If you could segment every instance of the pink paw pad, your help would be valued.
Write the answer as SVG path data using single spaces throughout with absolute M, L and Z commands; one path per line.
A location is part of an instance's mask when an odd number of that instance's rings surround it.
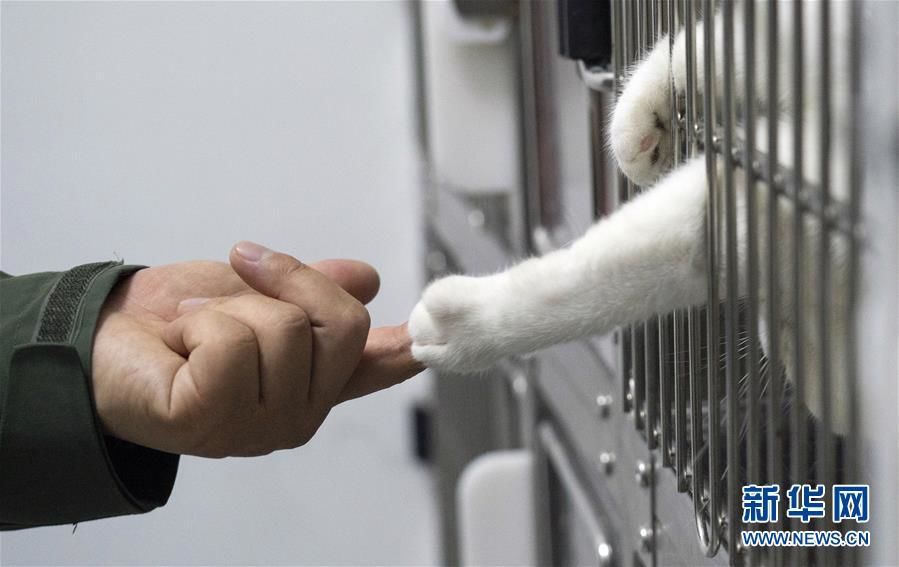
M 648 134 L 643 137 L 640 142 L 640 147 L 639 154 L 645 153 L 653 149 L 657 145 L 658 141 L 658 135 L 654 133 L 652 134 Z

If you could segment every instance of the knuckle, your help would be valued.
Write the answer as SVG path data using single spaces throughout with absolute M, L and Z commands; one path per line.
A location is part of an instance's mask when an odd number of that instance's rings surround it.
M 230 348 L 235 348 L 241 351 L 250 350 L 255 351 L 258 347 L 256 335 L 253 330 L 241 323 L 234 323 L 226 332 L 222 333 L 221 341 Z
M 283 276 L 289 278 L 303 275 L 310 269 L 307 265 L 292 257 L 280 253 L 276 255 L 277 268 Z
M 308 316 L 304 310 L 294 305 L 285 302 L 280 308 L 276 321 L 272 322 L 274 327 L 287 333 L 292 335 L 305 334 L 310 330 L 311 324 Z
M 347 308 L 343 318 L 344 323 L 346 326 L 346 332 L 349 337 L 357 339 L 361 336 L 363 340 L 367 335 L 371 322 L 369 311 L 360 303 L 354 300 Z
M 248 326 L 229 315 L 216 311 L 202 311 L 195 316 L 205 318 L 206 327 L 214 332 L 207 333 L 204 343 L 218 350 L 231 353 L 236 348 L 242 353 L 253 351 L 257 348 L 257 340 L 255 332 Z

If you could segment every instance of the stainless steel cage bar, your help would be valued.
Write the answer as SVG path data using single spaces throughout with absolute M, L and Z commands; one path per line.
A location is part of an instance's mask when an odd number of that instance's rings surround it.
M 781 457 L 783 453 L 783 422 L 781 409 L 783 387 L 781 375 L 777 370 L 781 366 L 779 326 L 774 325 L 768 332 L 767 351 L 769 374 L 767 393 L 767 478 L 769 483 L 781 485 L 786 478 Z M 766 182 L 768 187 L 767 202 L 767 242 L 774 243 L 777 237 L 780 222 L 778 216 L 778 193 L 776 189 L 779 149 L 777 129 L 769 126 L 778 123 L 779 111 L 777 104 L 768 107 L 767 171 Z M 768 8 L 766 37 L 767 41 L 767 65 L 769 70 L 775 70 L 768 78 L 767 100 L 775 100 L 778 95 L 779 79 L 778 53 L 776 49 L 779 40 L 778 25 L 779 7 L 777 2 L 772 2 Z M 776 321 L 780 311 L 779 290 L 779 248 L 769 244 L 767 252 L 768 281 L 767 286 L 768 321 Z M 785 507 L 781 501 L 775 525 L 776 529 L 782 529 Z M 772 551 L 773 561 L 776 565 L 781 565 L 784 559 L 780 548 Z
M 826 229 L 821 234 L 818 253 L 819 269 L 818 288 L 819 306 L 818 321 L 819 363 L 821 386 L 819 392 L 821 412 L 821 425 L 816 441 L 819 447 L 819 466 L 817 480 L 826 486 L 831 486 L 835 481 L 835 449 L 832 436 L 828 433 L 833 427 L 831 400 L 833 390 L 831 386 L 830 339 L 830 299 L 832 290 L 831 265 L 832 248 L 830 234 Z M 818 215 L 824 219 L 832 201 L 830 172 L 831 158 L 831 68 L 832 60 L 829 33 L 831 22 L 829 0 L 822 0 L 820 4 L 820 16 L 819 47 L 821 72 L 819 85 L 811 85 L 817 88 L 820 107 L 819 156 L 820 198 Z
M 734 40 L 733 3 L 725 1 L 722 5 L 723 27 L 723 86 L 721 110 L 723 129 L 722 157 L 724 169 L 724 184 L 725 262 L 727 292 L 725 303 L 725 362 L 726 416 L 726 538 L 733 554 L 740 531 L 741 521 L 738 506 L 741 478 L 739 452 L 741 448 L 737 433 L 739 417 L 738 403 L 739 373 L 737 352 L 739 327 L 738 314 L 738 290 L 736 192 L 734 181 L 734 164 L 733 155 L 734 133 Z
M 719 438 L 717 429 L 720 422 L 719 409 L 719 352 L 720 346 L 719 323 L 720 295 L 718 287 L 718 246 L 720 212 L 719 197 L 717 186 L 717 156 L 713 150 L 717 141 L 714 132 L 714 118 L 716 114 L 716 95 L 715 26 L 709 24 L 706 16 L 703 30 L 703 97 L 704 141 L 708 190 L 706 245 L 706 268 L 708 272 L 708 299 L 706 329 L 707 362 L 706 366 L 707 386 L 708 435 L 706 440 L 707 454 L 707 484 L 705 488 L 708 492 L 707 515 L 709 525 L 708 540 L 705 551 L 710 556 L 716 554 L 720 544 L 720 505 Z M 714 0 L 704 0 L 703 9 L 704 16 L 715 13 Z M 701 516 L 699 522 L 706 521 Z
M 806 250 L 802 211 L 794 205 L 800 200 L 803 187 L 804 114 L 804 83 L 802 75 L 804 48 L 803 2 L 795 2 L 791 5 L 792 13 L 792 46 L 791 117 L 793 153 L 792 160 L 792 245 L 792 270 L 791 274 L 793 313 L 793 388 L 795 400 L 802 400 L 805 395 L 805 361 L 801 347 L 804 328 L 803 320 L 805 297 L 802 281 L 802 263 Z M 807 465 L 806 445 L 807 437 L 807 427 L 798 403 L 793 402 L 790 408 L 790 418 L 791 480 L 803 478 Z M 792 562 L 797 563 L 807 563 L 804 549 L 794 548 Z M 791 522 L 791 529 L 800 529 L 798 519 Z
M 746 191 L 747 267 L 745 276 L 746 302 L 746 321 L 749 339 L 747 347 L 746 440 L 746 483 L 757 484 L 761 482 L 761 442 L 759 406 L 761 402 L 761 365 L 759 343 L 755 338 L 759 336 L 758 322 L 759 312 L 759 262 L 757 214 L 757 200 L 755 191 Z M 745 130 L 745 141 L 743 158 L 745 187 L 752 187 L 755 182 L 755 170 L 759 169 L 755 155 L 756 141 L 755 107 L 751 104 L 743 104 L 743 122 Z M 744 72 L 746 77 L 756 77 L 755 54 L 755 4 L 749 1 L 743 8 Z M 756 99 L 755 80 L 745 80 L 743 99 L 750 102 Z M 757 564 L 759 559 L 756 548 L 744 549 L 749 565 Z

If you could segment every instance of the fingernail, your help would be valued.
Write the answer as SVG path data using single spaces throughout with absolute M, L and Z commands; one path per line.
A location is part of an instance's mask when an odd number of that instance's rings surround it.
M 242 241 L 235 245 L 235 252 L 243 259 L 248 262 L 256 263 L 272 251 L 267 248 L 249 241 Z
M 204 297 L 196 297 L 183 300 L 178 304 L 178 311 L 180 312 L 192 310 L 197 308 L 208 302 L 211 299 Z

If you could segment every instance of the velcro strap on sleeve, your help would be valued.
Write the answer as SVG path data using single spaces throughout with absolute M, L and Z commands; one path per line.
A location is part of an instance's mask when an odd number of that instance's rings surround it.
M 92 281 L 105 270 L 118 264 L 114 262 L 103 262 L 82 265 L 65 272 L 56 284 L 47 299 L 35 337 L 35 342 L 61 343 L 72 341 L 74 335 L 76 319 L 83 299 Z

